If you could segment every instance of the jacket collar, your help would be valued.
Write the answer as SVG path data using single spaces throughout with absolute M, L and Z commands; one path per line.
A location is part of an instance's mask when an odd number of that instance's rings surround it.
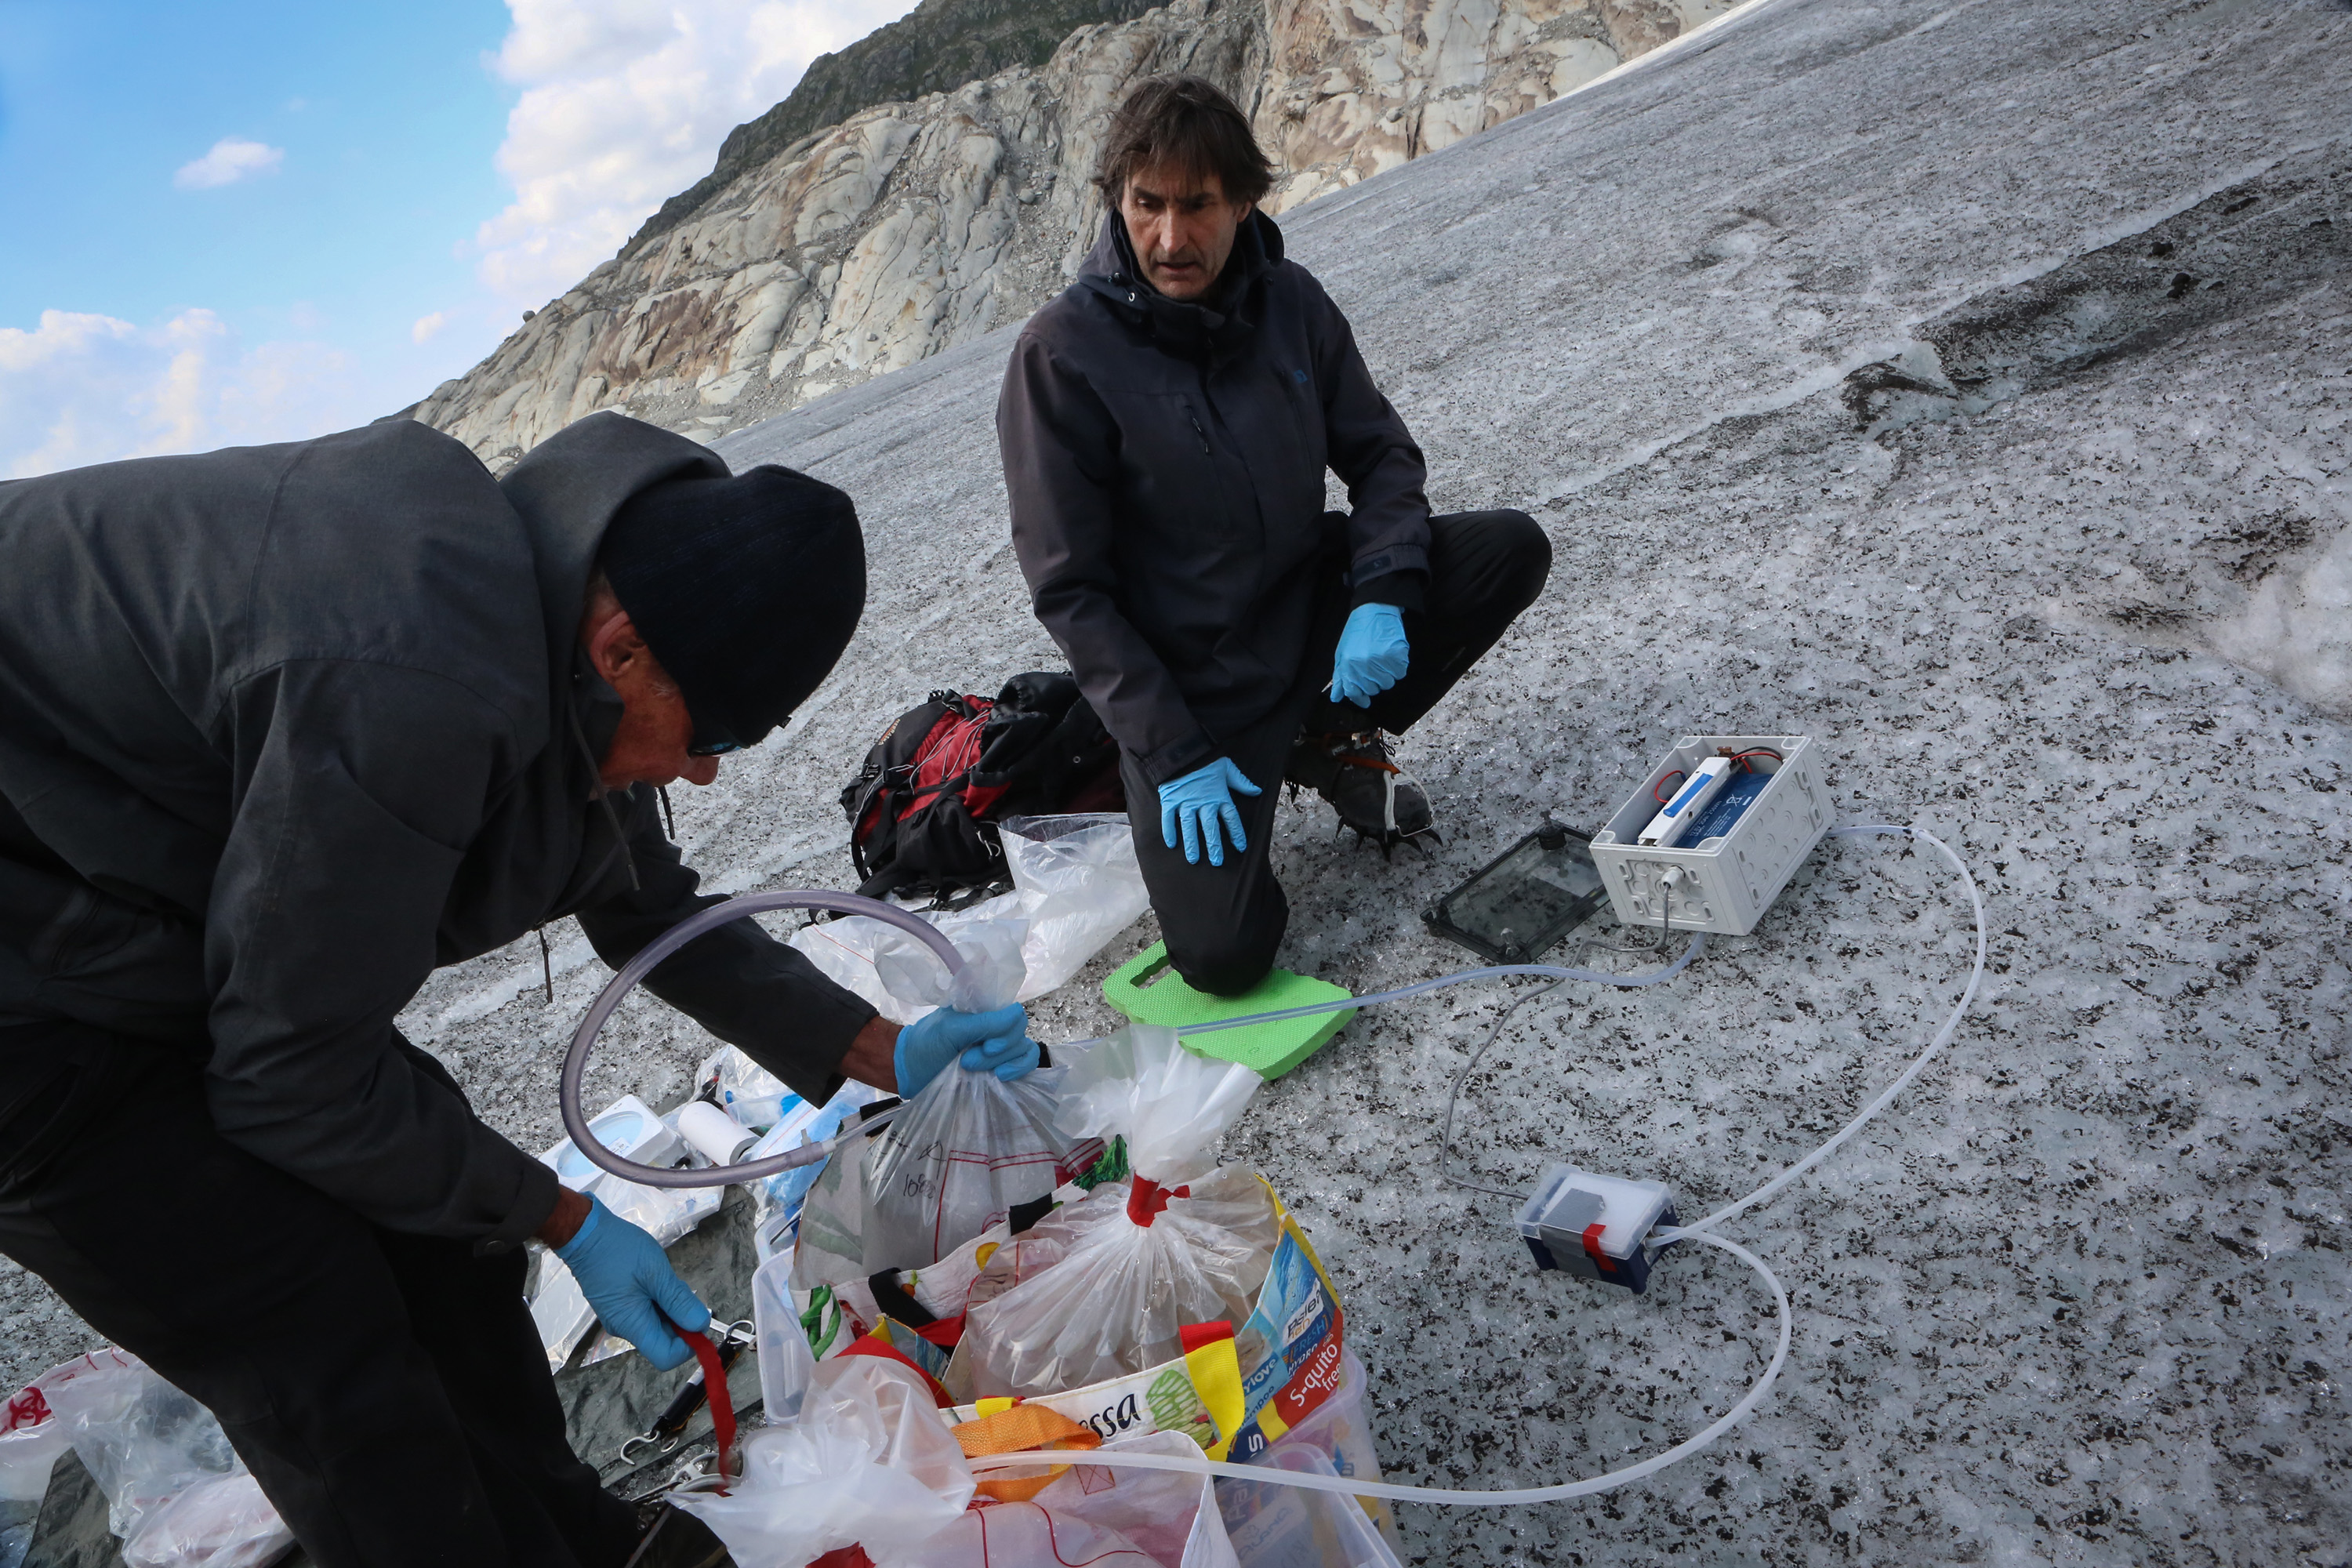
M 1192 356 L 1228 357 L 1255 333 L 1264 279 L 1284 257 L 1284 242 L 1276 224 L 1259 210 L 1237 230 L 1234 250 L 1214 289 L 1200 302 L 1178 301 L 1160 294 L 1144 280 L 1121 216 L 1115 207 L 1107 214 L 1103 232 L 1081 268 L 1077 284 L 1102 299 L 1118 317 L 1148 333 L 1165 349 Z

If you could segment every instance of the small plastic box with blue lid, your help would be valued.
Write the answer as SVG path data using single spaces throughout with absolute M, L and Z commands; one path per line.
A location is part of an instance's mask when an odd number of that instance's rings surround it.
M 1645 1292 L 1653 1260 L 1642 1242 L 1653 1228 L 1677 1224 L 1670 1189 L 1662 1183 L 1588 1173 L 1563 1163 L 1549 1165 L 1516 1220 L 1538 1267 L 1621 1286 L 1637 1294 Z

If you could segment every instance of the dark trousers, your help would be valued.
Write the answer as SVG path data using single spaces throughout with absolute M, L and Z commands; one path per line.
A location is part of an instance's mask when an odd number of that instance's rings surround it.
M 466 1242 L 389 1233 L 220 1138 L 205 1114 L 195 1053 L 148 1047 L 74 1024 L 0 1028 L 0 1250 L 42 1278 L 100 1333 L 211 1409 L 286 1522 L 320 1568 L 434 1564 L 457 1568 L 618 1568 L 635 1547 L 634 1515 L 571 1450 L 551 1375 L 522 1298 L 525 1256 L 475 1257 Z
M 1515 510 L 1433 516 L 1424 609 L 1402 616 L 1411 654 L 1407 674 L 1363 709 L 1326 696 L 1339 635 L 1350 610 L 1349 593 L 1336 568 L 1318 587 L 1314 633 L 1288 692 L 1265 720 L 1223 740 L 1226 754 L 1262 792 L 1236 799 L 1249 846 L 1237 855 L 1228 844 L 1223 867 L 1187 863 L 1181 847 L 1168 847 L 1162 837 L 1157 792 L 1132 756 L 1122 756 L 1122 772 L 1139 860 L 1174 970 L 1196 989 L 1220 995 L 1239 995 L 1258 984 L 1271 968 L 1287 921 L 1288 903 L 1268 861 L 1279 787 L 1293 744 L 1301 734 L 1347 734 L 1376 728 L 1401 735 L 1438 701 L 1540 594 L 1550 566 L 1550 543 L 1538 524 Z

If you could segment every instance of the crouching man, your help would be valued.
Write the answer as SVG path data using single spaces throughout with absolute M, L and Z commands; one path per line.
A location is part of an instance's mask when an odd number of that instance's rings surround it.
M 658 934 L 713 902 L 661 831 L 656 786 L 713 781 L 721 757 L 782 725 L 845 648 L 865 601 L 863 539 L 846 495 L 777 467 L 731 476 L 715 454 L 682 437 L 607 413 L 559 433 L 497 482 L 459 442 L 404 419 L 297 445 L 113 464 L 0 488 L 0 1250 L 49 1283 L 93 1328 L 208 1406 L 310 1557 L 323 1567 L 619 1568 L 637 1543 L 632 1514 L 571 1451 L 551 1373 L 521 1297 L 529 1238 L 556 1249 L 607 1325 L 667 1368 L 710 1316 L 645 1231 L 557 1184 L 551 1171 L 478 1121 L 450 1074 L 393 1024 L 425 976 L 572 913 L 616 968 Z M 1015 1077 L 1036 1060 L 1021 1013 L 937 1014 L 901 1032 L 747 921 L 702 936 L 652 971 L 650 988 L 815 1100 L 850 1077 L 908 1094 L 954 1059 Z M 551 1097 L 551 1063 L 516 1088 Z
M 1068 658 L 1086 695 L 1119 743 L 1139 859 L 1174 969 L 1197 989 L 1226 995 L 1249 991 L 1270 969 L 1289 910 L 1267 859 L 1277 785 L 1286 779 L 1319 790 L 1348 826 L 1387 845 L 1431 828 L 1427 797 L 1393 768 L 1381 732 L 1401 733 L 1433 706 L 1540 593 L 1551 558 L 1545 533 L 1516 510 L 1430 517 L 1422 453 L 1370 375 L 1345 318 L 1308 271 L 1285 258 L 1280 231 L 1255 205 L 1269 188 L 1270 167 L 1236 106 L 1208 81 L 1180 77 L 1145 82 L 1116 113 L 1095 177 L 1111 209 L 1076 284 L 1031 320 L 1012 353 L 997 415 L 1014 542 L 1038 617 Z M 1347 484 L 1351 511 L 1324 510 L 1326 467 Z

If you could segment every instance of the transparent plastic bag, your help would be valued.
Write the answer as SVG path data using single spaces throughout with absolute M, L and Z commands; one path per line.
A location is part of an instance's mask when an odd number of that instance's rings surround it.
M 887 1568 L 1003 1568 L 1008 1564 L 1034 1565 L 1085 1564 L 1088 1568 L 1163 1568 L 1163 1563 L 1121 1533 L 1076 1513 L 1048 1509 L 1037 1501 L 1013 1501 L 973 1508 L 919 1546 L 891 1558 Z
M 123 1541 L 123 1560 L 133 1568 L 259 1568 L 284 1552 L 294 1541 L 236 1456 L 212 1414 L 127 1353 L 111 1350 L 93 1353 L 65 1368 L 43 1391 L 81 1461 L 109 1500 L 109 1529 Z
M 798 1311 L 791 1297 L 788 1283 L 789 1259 L 780 1257 L 762 1263 L 753 1273 L 751 1288 L 755 1340 L 762 1401 L 762 1419 L 766 1425 L 782 1425 L 800 1415 L 816 1365 Z
M 1014 1205 L 1036 1201 L 1099 1153 L 1099 1144 L 1061 1134 L 1055 1127 L 1061 1069 L 1040 1069 L 1010 1083 L 957 1063 L 938 1074 L 895 1121 L 857 1144 L 856 1169 L 836 1155 L 807 1191 L 793 1281 L 795 1289 L 843 1284 L 887 1269 L 922 1268 L 1005 1218 Z M 879 945 L 878 971 L 903 1003 L 980 1012 L 1007 1005 L 1021 984 L 1020 927 L 1012 921 L 984 921 L 956 940 L 965 967 L 950 980 L 936 955 L 903 932 L 885 927 L 892 942 Z
M 1342 1495 L 1272 1483 L 1255 1483 L 1221 1477 L 1215 1488 L 1220 1512 L 1239 1568 L 1401 1568 L 1399 1559 L 1357 1500 Z M 1271 1468 L 1327 1476 L 1339 1474 L 1328 1456 L 1310 1446 L 1286 1447 L 1278 1444 L 1256 1462 Z
M 65 1422 L 58 1419 L 47 1398 L 47 1385 L 80 1366 L 85 1358 L 78 1358 L 35 1379 L 7 1402 L 0 1418 L 0 1568 L 18 1568 L 25 1559 L 56 1458 L 70 1447 Z
M 1126 1137 L 1130 1168 L 1137 1174 L 1171 1187 L 1212 1165 L 1218 1139 L 1236 1121 L 1265 1081 L 1245 1066 L 1199 1056 L 1182 1047 L 1173 1028 L 1135 1024 L 1079 1050 L 1057 1047 L 1057 1060 L 1066 1068 L 1058 1124 L 1070 1136 Z
M 1024 973 L 1006 1000 L 1028 1001 L 1066 985 L 1115 935 L 1134 922 L 1150 907 L 1126 817 L 1105 813 L 1012 818 L 1000 826 L 1000 841 L 1016 889 L 962 910 L 919 910 L 961 949 L 982 928 L 1002 924 L 1013 931 Z M 886 961 L 902 962 L 907 972 L 939 973 L 938 968 L 903 931 L 869 919 L 856 917 L 806 925 L 790 942 L 830 978 L 856 993 L 896 1023 L 910 1023 L 931 1005 L 887 985 L 880 970 Z
M 833 1138 L 847 1120 L 881 1097 L 878 1090 L 850 1079 L 822 1107 L 812 1106 L 795 1095 L 782 1101 L 780 1118 L 742 1157 L 748 1162 Z M 755 1250 L 761 1262 L 788 1252 L 808 1194 L 825 1165 L 822 1163 L 791 1168 L 749 1184 L 754 1205 Z
M 990 915 L 982 908 L 951 913 L 922 912 L 922 917 L 940 926 L 965 960 L 964 971 L 953 979 L 929 946 L 897 926 L 859 915 L 808 925 L 791 940 L 823 973 L 876 1006 L 883 1016 L 900 1025 L 912 1023 L 939 1005 L 953 1005 L 967 1011 L 985 1011 L 1035 994 L 1025 989 L 1026 965 L 1023 952 L 1027 922 L 1011 909 Z
M 798 1568 L 830 1551 L 857 1543 L 882 1568 L 920 1561 L 907 1554 L 955 1522 L 974 1493 L 973 1478 L 959 1444 L 941 1420 L 931 1394 L 914 1373 L 880 1357 L 838 1357 L 815 1368 L 797 1419 L 754 1431 L 740 1445 L 740 1474 L 729 1493 L 673 1492 L 670 1500 L 710 1527 L 742 1568 Z
M 1137 1025 L 1073 1056 L 1062 1086 L 1061 1131 L 1073 1136 L 1126 1136 L 1133 1177 L 1101 1186 L 1047 1222 L 1068 1239 L 1061 1258 L 967 1312 L 966 1340 L 974 1388 L 981 1396 L 1030 1396 L 1066 1391 L 1158 1364 L 1181 1353 L 1180 1329 L 1201 1321 L 1245 1321 L 1280 1234 L 1271 1193 L 1247 1171 L 1213 1166 L 1215 1142 L 1244 1110 L 1263 1081 L 1244 1067 L 1200 1058 L 1183 1049 L 1172 1029 Z
M 1110 940 L 1141 916 L 1150 902 L 1137 859 L 1130 826 L 1123 814 L 1077 814 L 1010 818 L 1000 826 L 1000 841 L 1015 886 L 1019 914 L 1027 922 L 1022 948 L 1026 972 L 1020 1000 L 1044 995 L 1069 982 Z
M 1182 1472 L 1079 1464 L 1059 1476 L 1033 1500 L 1058 1514 L 1074 1514 L 1096 1525 L 1118 1531 L 1164 1568 L 1237 1568 L 1209 1477 Z M 1165 1454 L 1173 1457 L 1196 1457 L 1200 1451 L 1193 1440 L 1181 1433 L 1163 1431 L 1121 1438 L 1105 1445 L 1105 1451 Z
M 1265 1184 L 1244 1168 L 1227 1166 L 1173 1191 L 1156 1212 L 1147 1212 L 1154 1185 L 1145 1180 L 1142 1204 L 1132 1182 L 1107 1184 L 1055 1216 L 1068 1243 L 1061 1257 L 1016 1285 L 967 1310 L 965 1338 L 974 1397 L 1034 1396 L 1068 1391 L 1154 1366 L 1182 1355 L 1181 1328 L 1204 1321 L 1245 1322 L 1280 1235 L 1278 1214 Z
M 174 1496 L 142 1521 L 123 1544 L 122 1556 L 127 1568 L 255 1568 L 273 1561 L 293 1540 L 252 1475 L 243 1472 L 200 1480 Z
M 1045 1198 L 1100 1153 L 1099 1142 L 1064 1135 L 1055 1124 L 1064 1068 L 1041 1068 L 1008 1084 L 989 1072 L 951 1065 L 914 1098 L 907 1110 L 866 1144 L 861 1157 L 866 1210 L 860 1226 L 863 1272 L 924 1267 L 1006 1218 L 1013 1207 Z
M 1276 1464 L 1294 1469 L 1314 1468 L 1297 1456 L 1309 1451 L 1329 1468 L 1323 1472 L 1376 1482 L 1382 1478 L 1371 1426 L 1363 1408 L 1369 1382 L 1366 1372 L 1352 1352 L 1342 1351 L 1339 1384 L 1318 1405 L 1249 1464 Z M 1380 1535 L 1386 1550 L 1393 1554 L 1399 1541 L 1392 1506 L 1386 1499 L 1356 1498 L 1355 1508 Z M 1349 1563 L 1386 1564 L 1396 1559 L 1365 1552 L 1348 1560 Z M 1258 1499 L 1244 1506 L 1252 1512 L 1271 1505 L 1271 1499 Z M 1307 1496 L 1338 1501 L 1334 1494 L 1314 1493 Z M 1221 1497 L 1230 1485 L 1250 1485 L 1220 1480 Z M 1343 1532 L 1350 1542 L 1359 1539 L 1350 1529 Z M 1273 1487 L 1268 1492 L 1298 1489 Z M 1342 1526 L 1354 1523 L 1342 1516 Z

